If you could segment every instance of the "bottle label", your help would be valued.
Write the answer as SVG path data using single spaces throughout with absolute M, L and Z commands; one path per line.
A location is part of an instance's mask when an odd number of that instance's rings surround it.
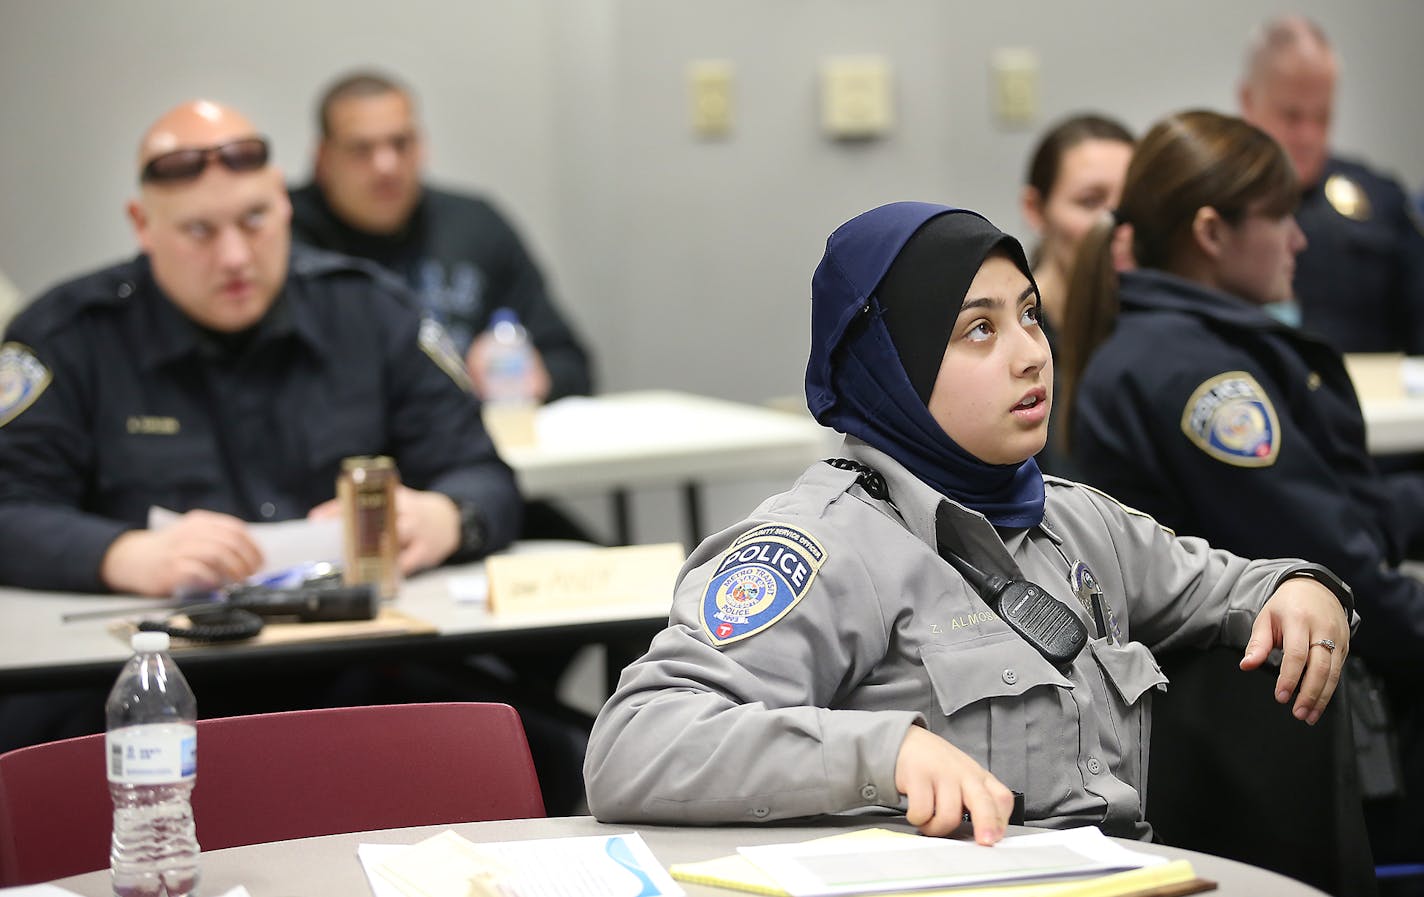
M 160 723 L 129 726 L 109 732 L 106 739 L 109 782 L 134 785 L 171 783 L 194 777 L 196 772 L 196 729 L 194 725 L 183 723 Z

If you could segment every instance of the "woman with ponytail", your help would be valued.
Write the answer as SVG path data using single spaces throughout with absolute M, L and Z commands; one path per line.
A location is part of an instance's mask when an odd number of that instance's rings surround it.
M 1291 299 L 1295 256 L 1306 243 L 1293 215 L 1300 194 L 1289 158 L 1269 136 L 1240 119 L 1203 110 L 1172 115 L 1147 132 L 1132 159 L 1115 221 L 1102 221 L 1085 239 L 1075 267 L 1063 337 L 1064 409 L 1073 455 L 1084 480 L 1153 515 L 1165 525 L 1245 556 L 1295 555 L 1325 565 L 1352 585 L 1364 623 L 1351 652 L 1384 677 L 1386 693 L 1400 717 L 1406 789 L 1415 795 L 1424 790 L 1424 731 L 1418 685 L 1424 672 L 1424 584 L 1397 569 L 1424 516 L 1424 481 L 1417 475 L 1380 476 L 1367 453 L 1361 412 L 1342 358 L 1327 342 L 1272 316 L 1271 306 Z M 1233 830 L 1214 813 L 1198 812 L 1194 823 L 1209 841 L 1183 845 L 1228 854 L 1305 878 L 1324 867 L 1302 830 L 1272 857 L 1232 854 L 1253 842 L 1243 834 L 1265 819 L 1279 820 L 1284 797 L 1239 762 L 1241 745 L 1213 733 L 1220 719 L 1202 717 L 1200 704 L 1180 706 L 1190 684 L 1165 701 L 1158 731 L 1183 764 L 1215 757 L 1252 792 L 1255 812 Z M 1283 751 L 1291 781 L 1331 779 L 1329 741 L 1301 739 L 1295 750 Z M 1414 861 L 1424 840 L 1417 803 L 1370 826 L 1373 833 L 1413 831 Z M 1277 732 L 1287 726 L 1260 708 L 1248 708 L 1250 691 L 1220 702 L 1207 690 L 1219 714 L 1237 713 Z M 1108 248 L 1117 229 L 1130 230 L 1135 269 L 1118 274 Z M 1368 783 L 1390 779 L 1389 762 L 1362 769 Z M 1351 831 L 1318 838 L 1333 850 L 1356 836 Z M 1182 806 L 1201 805 L 1191 784 L 1175 793 Z M 1169 657 L 1165 661 L 1174 682 L 1189 683 Z M 1152 799 L 1172 799 L 1169 782 Z M 1168 839 L 1184 835 L 1163 823 Z

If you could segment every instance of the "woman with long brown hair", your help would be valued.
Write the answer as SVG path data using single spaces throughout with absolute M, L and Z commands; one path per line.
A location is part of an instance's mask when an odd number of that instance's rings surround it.
M 1306 243 L 1293 216 L 1299 193 L 1291 162 L 1270 136 L 1239 119 L 1203 110 L 1172 115 L 1152 128 L 1137 147 L 1114 221 L 1101 221 L 1085 239 L 1073 273 L 1059 374 L 1069 382 L 1061 392 L 1073 455 L 1086 481 L 1151 514 L 1168 527 L 1247 556 L 1293 555 L 1324 564 L 1353 586 L 1364 623 L 1351 651 L 1386 676 L 1406 739 L 1406 782 L 1423 789 L 1418 686 L 1424 668 L 1424 583 L 1398 572 L 1402 549 L 1424 504 L 1419 478 L 1380 477 L 1366 452 L 1362 415 L 1341 355 L 1325 341 L 1275 319 L 1266 307 L 1291 298 L 1295 255 Z M 1197 707 L 1183 709 L 1207 744 L 1225 714 L 1243 711 L 1236 696 L 1214 695 L 1210 719 Z M 1118 228 L 1130 230 L 1136 269 L 1117 274 L 1108 248 Z M 1297 779 L 1327 778 L 1331 770 L 1304 766 L 1305 751 L 1330 746 L 1305 744 L 1288 762 L 1299 764 Z M 1255 794 L 1279 822 L 1283 796 L 1258 784 Z M 1184 746 L 1191 721 L 1178 737 L 1176 756 L 1198 761 L 1210 748 Z M 1318 860 L 1294 842 L 1285 852 L 1314 865 Z M 1373 830 L 1403 831 L 1407 813 Z M 1171 700 L 1164 702 L 1164 722 L 1172 719 Z M 1257 708 L 1263 727 L 1275 717 Z M 1213 829 L 1224 831 L 1213 812 Z

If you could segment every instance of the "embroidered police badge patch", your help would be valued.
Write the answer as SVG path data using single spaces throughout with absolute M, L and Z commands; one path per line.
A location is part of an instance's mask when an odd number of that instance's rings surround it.
M 23 412 L 42 394 L 51 381 L 50 371 L 44 366 L 28 347 L 16 342 L 7 342 L 0 346 L 0 426 L 4 426 Z
M 422 319 L 419 331 L 418 341 L 423 351 L 458 385 L 467 392 L 473 392 L 473 386 L 463 360 L 449 335 L 439 323 L 428 317 Z
M 1213 377 L 1200 385 L 1187 401 L 1181 420 L 1182 430 L 1191 441 L 1211 457 L 1235 466 L 1248 467 L 1266 467 L 1275 463 L 1280 443 L 1280 428 L 1276 413 L 1265 391 L 1251 375 L 1242 371 L 1233 371 Z
M 753 529 L 736 540 L 719 562 L 708 583 L 702 605 L 702 624 L 713 645 L 719 647 L 761 632 L 785 616 L 808 592 L 817 572 L 825 559 L 825 552 L 816 540 L 799 529 L 779 524 L 770 524 Z

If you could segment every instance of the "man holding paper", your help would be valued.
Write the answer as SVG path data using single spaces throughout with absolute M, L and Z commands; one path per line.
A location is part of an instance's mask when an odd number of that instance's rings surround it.
M 518 532 L 520 503 L 512 475 L 484 431 L 463 365 L 437 324 L 422 322 L 399 284 L 355 260 L 291 246 L 289 201 L 266 141 L 244 115 L 215 103 L 197 100 L 167 111 L 143 136 L 138 157 L 139 194 L 127 207 L 141 255 L 54 288 L 13 321 L 0 348 L 0 580 L 3 584 L 72 591 L 112 590 L 160 596 L 246 578 L 264 565 L 246 522 L 301 518 L 331 499 L 342 457 L 375 454 L 393 455 L 406 485 L 397 496 L 401 567 L 407 572 L 500 549 Z M 143 529 L 150 506 L 172 507 L 183 516 L 162 530 Z

